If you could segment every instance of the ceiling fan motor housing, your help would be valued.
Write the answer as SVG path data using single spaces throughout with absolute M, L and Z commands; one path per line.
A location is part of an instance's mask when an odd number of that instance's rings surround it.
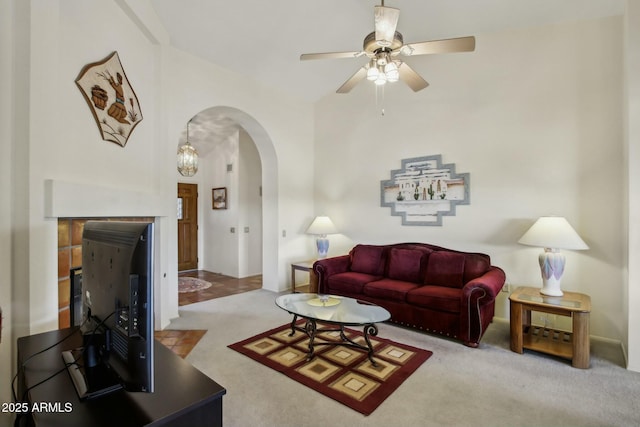
M 396 31 L 394 35 L 394 40 L 390 46 L 382 46 L 376 41 L 375 32 L 372 32 L 365 37 L 363 44 L 363 50 L 369 54 L 375 56 L 375 54 L 381 51 L 392 51 L 401 48 L 403 45 L 403 38 L 402 34 Z

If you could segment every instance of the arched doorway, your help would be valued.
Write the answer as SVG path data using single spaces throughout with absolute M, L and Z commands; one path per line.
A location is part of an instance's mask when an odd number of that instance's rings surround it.
M 215 151 L 215 145 L 230 138 L 236 138 L 240 141 L 250 140 L 255 146 L 261 167 L 260 185 L 261 213 L 261 263 L 263 282 L 263 288 L 274 291 L 278 291 L 278 265 L 278 177 L 277 160 L 273 144 L 266 130 L 251 116 L 237 108 L 225 106 L 216 106 L 204 110 L 194 115 L 190 125 L 190 143 L 199 150 L 202 159 L 206 160 L 211 151 Z M 207 171 L 205 164 L 196 176 L 201 188 L 200 193 L 204 212 L 210 215 L 212 222 L 202 224 L 205 230 L 217 221 L 217 225 L 224 224 L 225 214 L 228 226 L 235 218 L 228 218 L 233 214 L 237 215 L 238 211 L 220 211 L 212 212 L 211 197 L 212 187 L 225 187 L 227 177 L 219 175 L 234 171 L 234 160 L 224 165 L 226 170 L 221 170 L 219 162 L 215 172 Z M 232 225 L 226 227 L 221 235 L 222 239 L 204 239 L 200 246 L 220 244 L 224 244 L 224 239 L 250 233 L 250 227 L 241 226 L 236 228 Z M 228 197 L 236 203 L 243 203 L 229 188 Z M 229 257 L 235 250 L 227 251 L 223 255 Z

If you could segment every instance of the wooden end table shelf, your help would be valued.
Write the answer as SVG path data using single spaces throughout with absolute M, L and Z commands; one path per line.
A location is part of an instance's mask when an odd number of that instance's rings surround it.
M 523 354 L 524 348 L 549 354 L 571 360 L 573 367 L 585 369 L 589 368 L 590 360 L 589 319 L 591 308 L 591 301 L 588 295 L 572 292 L 566 292 L 560 297 L 549 297 L 540 293 L 539 288 L 527 287 L 519 287 L 509 296 L 510 308 L 511 350 L 518 353 Z M 531 324 L 531 311 L 540 312 L 564 316 L 572 318 L 572 331 L 568 332 Z

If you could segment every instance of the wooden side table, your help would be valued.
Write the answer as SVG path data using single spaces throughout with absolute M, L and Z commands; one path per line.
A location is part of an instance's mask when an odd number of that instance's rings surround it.
M 296 289 L 295 274 L 296 270 L 309 272 L 309 292 L 313 293 L 317 291 L 317 278 L 315 274 L 312 269 L 313 265 L 316 260 L 306 260 L 304 261 L 295 262 L 291 264 L 291 287 L 292 293 L 296 292 L 295 287 Z
M 590 362 L 589 319 L 591 308 L 591 301 L 588 295 L 572 292 L 566 292 L 560 297 L 549 297 L 540 293 L 539 288 L 527 287 L 518 287 L 510 296 L 510 312 L 511 350 L 518 353 L 522 354 L 524 348 L 557 356 L 571 360 L 573 367 L 585 369 L 589 368 Z M 531 324 L 531 311 L 555 314 L 572 318 L 572 332 L 557 330 Z

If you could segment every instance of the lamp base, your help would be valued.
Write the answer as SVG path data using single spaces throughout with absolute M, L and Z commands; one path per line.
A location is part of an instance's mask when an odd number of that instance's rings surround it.
M 322 259 L 327 257 L 329 246 L 329 239 L 325 236 L 327 235 L 321 235 L 317 237 L 316 242 L 317 249 L 318 253 L 318 259 Z
M 540 291 L 541 294 L 549 296 L 564 296 L 563 292 L 560 287 L 560 281 L 553 278 L 549 279 L 550 280 L 543 279 L 543 286 Z
M 545 248 L 545 251 L 539 255 L 539 261 L 543 282 L 543 286 L 540 292 L 541 294 L 551 296 L 564 296 L 560 286 L 561 279 L 564 271 L 565 263 L 565 256 L 556 250 Z

